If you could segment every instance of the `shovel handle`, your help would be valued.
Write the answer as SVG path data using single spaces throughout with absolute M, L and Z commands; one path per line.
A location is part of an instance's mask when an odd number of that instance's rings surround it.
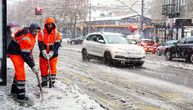
M 49 87 L 50 89 L 53 85 L 52 80 L 52 76 L 50 72 L 51 71 L 50 64 L 50 60 L 48 58 L 47 62 L 48 60 L 48 70 L 49 82 Z
M 42 92 L 42 86 L 40 82 L 40 79 L 38 73 L 35 73 L 38 81 L 39 89 L 40 87 L 40 92 Z

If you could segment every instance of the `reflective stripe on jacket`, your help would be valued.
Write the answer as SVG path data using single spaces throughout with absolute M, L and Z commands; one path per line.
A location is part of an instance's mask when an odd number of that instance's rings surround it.
M 58 50 L 60 46 L 60 39 L 61 41 L 60 33 L 58 32 L 54 22 L 54 19 L 52 18 L 47 18 L 46 23 L 45 21 L 45 25 L 43 31 L 44 32 L 39 33 L 38 38 L 38 44 L 40 51 L 40 56 L 43 57 L 42 52 L 42 50 L 46 50 L 48 54 L 51 51 L 55 52 L 54 53 L 53 57 L 51 58 L 57 57 L 58 55 Z M 53 23 L 54 25 L 54 27 L 50 33 L 48 33 L 48 32 L 45 26 L 46 26 L 47 23 Z

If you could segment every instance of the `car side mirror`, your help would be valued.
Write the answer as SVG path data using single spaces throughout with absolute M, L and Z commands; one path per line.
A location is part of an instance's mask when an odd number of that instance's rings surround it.
M 104 44 L 106 42 L 103 40 L 98 40 L 98 42 Z

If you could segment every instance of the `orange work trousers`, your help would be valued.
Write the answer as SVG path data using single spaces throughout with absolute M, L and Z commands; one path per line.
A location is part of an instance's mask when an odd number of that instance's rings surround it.
M 46 76 L 48 75 L 48 60 L 44 58 L 40 57 L 39 62 L 40 60 L 40 66 L 41 76 L 45 77 Z M 58 57 L 53 57 L 55 58 L 51 58 L 49 61 L 50 65 L 50 74 L 52 75 L 56 75 L 57 71 L 56 67 L 57 63 Z
M 25 69 L 24 66 L 24 62 L 23 58 L 19 55 L 13 55 L 9 54 L 9 56 L 13 63 L 15 71 L 15 79 L 18 81 L 25 81 L 26 79 Z

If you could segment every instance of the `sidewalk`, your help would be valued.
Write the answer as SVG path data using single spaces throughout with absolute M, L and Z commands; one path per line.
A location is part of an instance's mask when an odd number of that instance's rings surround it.
M 27 76 L 26 74 L 27 79 L 26 84 L 26 88 L 27 94 L 30 98 L 34 100 L 35 104 L 33 106 L 29 107 L 26 108 L 26 107 L 19 106 L 19 104 L 13 100 L 10 96 L 10 88 L 12 83 L 13 75 L 13 66 L 11 61 L 9 60 L 11 59 L 7 59 L 7 68 L 8 80 L 8 84 L 9 85 L 0 87 L 0 110 L 103 110 L 97 103 L 88 96 L 81 91 L 76 85 L 70 84 L 67 83 L 59 79 L 61 79 L 62 78 L 58 78 L 57 82 L 56 80 L 55 88 L 43 88 L 43 90 L 45 93 L 43 95 L 44 100 L 42 102 L 41 98 L 37 98 L 37 95 L 39 91 L 39 89 L 37 85 L 37 80 L 35 74 L 34 75 L 28 66 L 26 66 Z

